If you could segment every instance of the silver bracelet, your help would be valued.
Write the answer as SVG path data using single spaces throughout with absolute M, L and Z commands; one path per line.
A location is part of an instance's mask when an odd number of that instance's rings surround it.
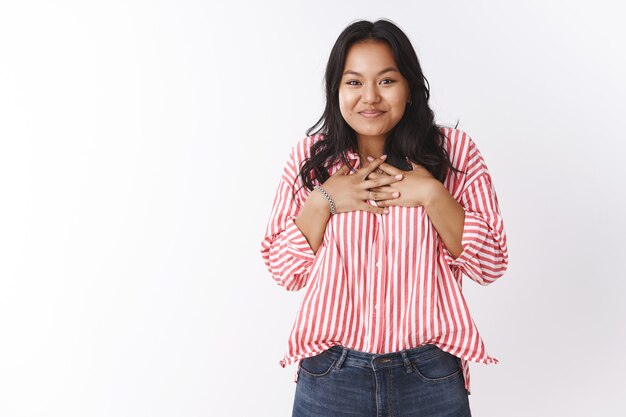
M 333 201 L 329 194 L 319 185 L 315 185 L 314 188 L 321 192 L 326 198 L 328 200 L 330 207 L 331 215 L 335 215 L 336 214 L 334 202 Z

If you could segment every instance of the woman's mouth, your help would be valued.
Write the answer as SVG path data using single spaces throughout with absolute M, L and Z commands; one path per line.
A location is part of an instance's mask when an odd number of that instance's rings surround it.
M 361 115 L 367 118 L 375 118 L 383 114 L 385 112 L 379 111 L 372 111 L 374 112 L 368 111 L 363 111 L 365 112 L 360 112 Z

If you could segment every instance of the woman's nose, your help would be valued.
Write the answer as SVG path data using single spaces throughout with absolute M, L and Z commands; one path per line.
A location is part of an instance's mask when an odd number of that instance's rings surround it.
M 365 86 L 362 91 L 362 101 L 366 103 L 374 103 L 378 101 L 379 96 L 378 91 L 376 86 Z

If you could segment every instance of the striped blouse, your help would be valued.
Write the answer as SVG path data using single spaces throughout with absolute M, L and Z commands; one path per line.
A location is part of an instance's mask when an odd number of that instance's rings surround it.
M 262 258 L 274 281 L 288 291 L 306 289 L 289 336 L 287 352 L 278 363 L 283 367 L 319 353 L 335 345 L 371 353 L 388 353 L 417 347 L 429 343 L 460 358 L 466 390 L 470 393 L 469 361 L 487 364 L 497 364 L 498 360 L 487 353 L 462 293 L 462 274 L 483 286 L 489 285 L 504 274 L 508 264 L 506 237 L 495 190 L 486 163 L 474 142 L 465 131 L 448 127 L 440 127 L 445 137 L 444 145 L 455 168 L 466 172 L 449 172 L 443 185 L 463 207 L 465 213 L 462 240 L 463 251 L 456 260 L 449 252 L 422 207 L 388 206 L 389 214 L 379 214 L 362 211 L 343 212 L 330 216 L 319 250 L 315 254 L 294 220 L 311 191 L 304 187 L 298 173 L 302 162 L 310 156 L 310 147 L 322 134 L 307 136 L 292 147 L 277 188 L 265 234 L 261 242 Z M 355 170 L 359 168 L 359 154 L 348 150 L 348 160 L 356 160 Z M 328 169 L 331 175 L 344 164 L 340 160 Z M 296 197 L 291 196 L 295 178 Z

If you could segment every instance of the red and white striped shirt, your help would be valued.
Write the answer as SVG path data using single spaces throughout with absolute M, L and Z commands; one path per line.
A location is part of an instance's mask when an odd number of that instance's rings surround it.
M 484 344 L 471 317 L 462 292 L 462 274 L 485 287 L 503 275 L 509 265 L 506 237 L 495 190 L 485 161 L 470 136 L 462 130 L 446 127 L 440 127 L 446 138 L 444 144 L 453 165 L 467 174 L 450 172 L 443 185 L 464 208 L 465 216 L 462 238 L 463 252 L 455 260 L 443 243 L 423 207 L 388 206 L 389 214 L 379 214 L 362 211 L 343 212 L 330 216 L 319 251 L 314 253 L 294 220 L 311 191 L 304 187 L 298 175 L 300 164 L 310 156 L 310 145 L 323 137 L 321 133 L 306 137 L 293 146 L 278 186 L 266 231 L 261 243 L 262 258 L 276 283 L 289 291 L 297 291 L 308 285 L 290 334 L 287 353 L 279 362 L 282 367 L 319 353 L 335 345 L 372 353 L 387 353 L 418 347 L 428 342 L 460 358 L 466 389 L 470 392 L 469 361 L 498 364 L 498 359 L 487 354 Z M 359 168 L 359 155 L 351 150 L 347 153 L 349 160 L 356 160 L 355 170 Z M 328 170 L 331 175 L 344 164 L 340 159 Z M 295 189 L 300 188 L 294 201 L 292 185 L 296 176 Z

